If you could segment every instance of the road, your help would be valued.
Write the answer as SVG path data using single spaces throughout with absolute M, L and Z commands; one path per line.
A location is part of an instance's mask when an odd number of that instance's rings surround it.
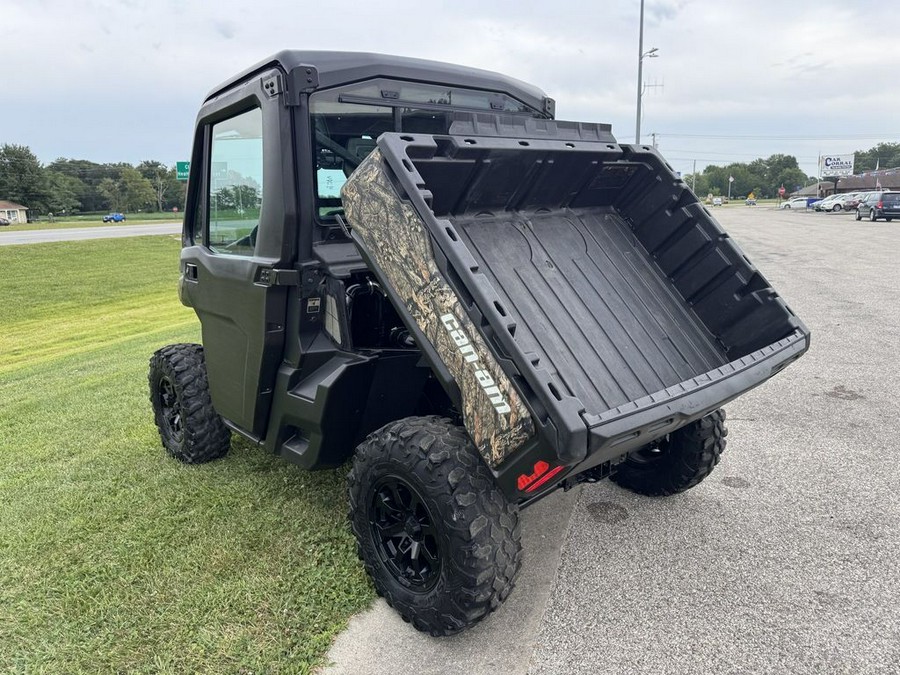
M 51 242 L 83 240 L 171 234 L 180 233 L 182 226 L 180 222 L 159 223 L 136 225 L 93 227 L 21 231 L 15 232 L 0 232 L 0 245 L 30 244 Z
M 778 376 L 727 406 L 730 434 L 721 463 L 706 481 L 684 494 L 662 499 L 642 498 L 606 482 L 583 487 L 577 495 L 555 495 L 522 513 L 527 555 L 520 583 L 505 605 L 474 629 L 449 639 L 434 639 L 413 631 L 379 600 L 373 609 L 354 618 L 330 651 L 328 673 L 416 675 L 463 672 L 544 675 L 587 673 L 900 673 L 900 495 L 896 462 L 900 426 L 896 403 L 900 392 L 900 282 L 897 263 L 900 229 L 896 223 L 856 223 L 852 215 L 781 212 L 766 208 L 729 207 L 712 211 L 813 333 L 811 352 Z

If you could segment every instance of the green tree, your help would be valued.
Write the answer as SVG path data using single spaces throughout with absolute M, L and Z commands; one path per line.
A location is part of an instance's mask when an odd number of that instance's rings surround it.
M 107 197 L 98 189 L 101 182 L 105 177 L 114 180 L 119 177 L 119 169 L 114 165 L 102 164 L 80 159 L 58 158 L 47 166 L 48 170 L 59 173 L 78 179 L 83 186 L 79 199 L 82 211 L 95 212 L 107 207 Z
M 104 177 L 98 185 L 97 190 L 103 197 L 105 205 L 112 211 L 139 211 L 153 205 L 155 200 L 155 194 L 150 181 L 143 177 L 137 169 L 126 164 L 116 166 L 119 175 L 115 178 Z
M 47 182 L 48 196 L 48 208 L 51 213 L 71 213 L 81 209 L 80 197 L 84 192 L 86 186 L 77 178 L 60 172 L 45 170 L 45 177 Z
M 123 189 L 120 181 L 108 177 L 102 179 L 97 188 L 98 193 L 102 196 L 105 205 L 112 211 L 117 212 L 122 210 L 122 204 L 124 203 L 123 194 Z
M 37 158 L 27 146 L 11 144 L 4 144 L 0 149 L 0 199 L 6 199 L 26 206 L 34 213 L 41 213 L 47 211 L 48 199 L 48 186 L 41 164 Z
M 154 205 L 156 197 L 153 187 L 150 181 L 141 175 L 140 171 L 129 165 L 124 165 L 120 171 L 120 178 L 124 194 L 124 206 L 127 211 L 138 211 L 146 209 Z
M 858 150 L 856 153 L 854 171 L 858 173 L 861 172 L 874 170 L 877 164 L 880 168 L 893 168 L 900 167 L 900 143 L 880 143 L 875 146 L 865 151 Z
M 183 207 L 184 199 L 184 183 L 177 180 L 177 175 L 174 167 L 169 167 L 155 160 L 144 160 L 136 167 L 143 177 L 149 180 L 154 191 L 157 211 L 169 210 L 174 206 L 179 208 Z

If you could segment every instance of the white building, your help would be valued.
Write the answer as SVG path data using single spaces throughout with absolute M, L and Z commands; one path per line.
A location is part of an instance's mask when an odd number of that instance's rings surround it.
M 8 201 L 0 200 L 0 218 L 4 218 L 12 223 L 27 223 L 27 214 L 28 208 L 24 206 Z

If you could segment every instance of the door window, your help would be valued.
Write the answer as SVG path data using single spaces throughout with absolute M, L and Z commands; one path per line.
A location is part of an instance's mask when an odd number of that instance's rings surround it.
M 263 193 L 263 147 L 261 110 L 257 108 L 213 125 L 208 200 L 208 247 L 217 253 L 235 255 L 250 256 L 254 254 Z

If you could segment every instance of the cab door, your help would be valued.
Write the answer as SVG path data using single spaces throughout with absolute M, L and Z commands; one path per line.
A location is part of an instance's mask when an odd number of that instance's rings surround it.
M 270 70 L 205 104 L 198 123 L 191 168 L 182 255 L 182 300 L 194 309 L 202 324 L 202 337 L 212 402 L 218 412 L 232 425 L 258 440 L 263 436 L 270 410 L 275 376 L 283 354 L 286 307 L 298 275 L 293 267 L 293 233 L 296 220 L 293 163 L 282 159 L 291 157 L 290 125 L 285 108 L 262 87 L 264 83 L 282 75 Z

